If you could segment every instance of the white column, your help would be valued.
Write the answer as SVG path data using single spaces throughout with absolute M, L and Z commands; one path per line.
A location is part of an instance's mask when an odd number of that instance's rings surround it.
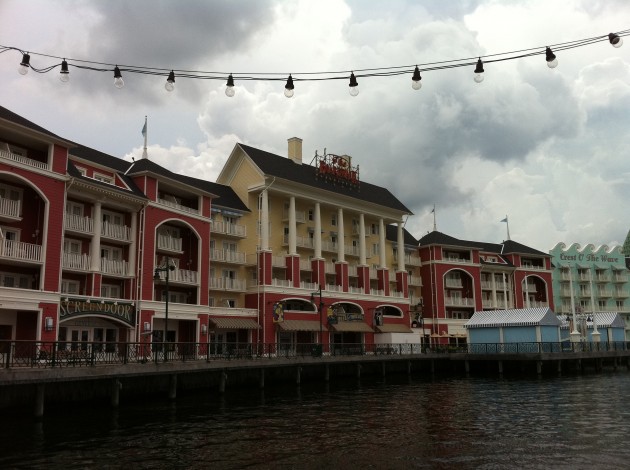
M 398 262 L 398 271 L 400 272 L 405 270 L 405 262 L 404 258 L 405 256 L 404 243 L 403 228 L 403 224 L 401 220 L 396 228 L 398 229 L 397 236 L 397 240 Z
M 297 232 L 296 220 L 295 197 L 290 195 L 289 214 L 289 254 L 293 255 L 297 254 L 297 239 L 296 230 Z
M 97 272 L 101 270 L 100 240 L 101 238 L 102 221 L 101 202 L 97 200 L 94 205 L 93 215 L 93 229 L 94 233 L 92 238 L 90 250 L 91 262 L 91 271 Z
M 380 259 L 379 263 L 381 268 L 386 268 L 386 259 L 385 255 L 386 251 L 385 238 L 385 229 L 384 220 L 381 218 L 379 221 L 379 255 Z
M 594 269 L 590 267 L 591 275 L 590 281 L 591 299 L 592 314 L 593 324 L 592 341 L 597 343 L 601 341 L 601 336 L 599 332 L 597 327 L 597 323 L 595 311 L 594 296 L 593 283 Z M 588 330 L 586 334 L 588 335 Z
M 315 202 L 314 214 L 315 222 L 314 243 L 315 259 L 322 259 L 322 249 L 321 226 L 321 219 L 320 202 Z
M 366 265 L 366 242 L 365 227 L 364 214 L 361 212 L 359 220 L 359 233 L 360 241 L 359 239 L 360 256 L 359 265 Z
M 269 251 L 269 216 L 268 197 L 268 193 L 266 189 L 262 191 L 261 199 L 262 197 L 261 206 L 260 226 L 261 240 L 261 250 L 265 251 Z
M 135 272 L 137 241 L 137 212 L 131 212 L 131 224 L 130 231 L 131 243 L 129 247 L 128 266 L 127 272 L 128 276 L 134 276 Z
M 340 207 L 338 210 L 338 216 L 337 220 L 338 228 L 338 261 L 342 262 L 345 261 L 345 241 L 344 228 L 343 213 L 343 209 Z
M 572 275 L 572 270 L 570 266 L 569 269 L 570 293 L 571 308 L 573 323 L 573 329 L 570 334 L 571 342 L 580 342 L 580 334 L 577 328 L 577 322 L 575 308 L 574 292 L 573 288 Z

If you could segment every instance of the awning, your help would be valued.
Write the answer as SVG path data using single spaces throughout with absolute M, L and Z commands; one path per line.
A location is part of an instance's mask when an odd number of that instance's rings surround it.
M 337 323 L 331 325 L 334 331 L 339 332 L 353 332 L 374 333 L 374 330 L 370 326 L 365 323 L 361 321 L 340 321 Z
M 384 324 L 386 325 L 377 326 L 376 328 L 377 332 L 382 333 L 414 333 L 408 326 L 401 324 Z
M 320 328 L 324 331 L 328 331 L 324 325 L 321 325 L 319 321 L 307 320 L 286 320 L 277 323 L 279 329 L 283 331 L 306 331 L 319 332 Z
M 261 328 L 255 320 L 247 318 L 211 318 L 209 319 L 214 329 L 259 329 Z

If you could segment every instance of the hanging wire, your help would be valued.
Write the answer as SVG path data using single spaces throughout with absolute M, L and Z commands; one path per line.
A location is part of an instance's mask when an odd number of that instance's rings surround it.
M 386 77 L 412 74 L 417 66 L 420 72 L 427 72 L 474 66 L 480 58 L 485 65 L 493 63 L 519 59 L 545 54 L 548 47 L 552 48 L 555 53 L 562 51 L 586 46 L 602 42 L 610 42 L 609 33 L 604 35 L 537 47 L 459 59 L 387 67 L 329 71 L 291 73 L 293 81 L 314 81 L 347 80 L 350 73 L 354 73 L 356 78 Z M 218 72 L 195 70 L 178 69 L 116 64 L 87 60 L 75 59 L 30 51 L 29 55 L 57 60 L 61 62 L 42 68 L 37 68 L 30 64 L 30 68 L 37 73 L 46 73 L 62 66 L 61 60 L 66 60 L 68 65 L 78 69 L 99 72 L 113 72 L 116 65 L 122 73 L 141 74 L 167 77 L 172 72 L 176 73 L 178 78 L 202 80 L 216 80 L 225 81 L 226 76 L 232 75 L 234 80 L 243 81 L 285 81 L 289 73 L 283 72 L 260 73 L 256 72 Z M 25 51 L 17 47 L 0 45 L 0 54 L 11 51 L 16 51 L 23 55 Z M 630 35 L 630 29 L 612 33 L 621 38 Z

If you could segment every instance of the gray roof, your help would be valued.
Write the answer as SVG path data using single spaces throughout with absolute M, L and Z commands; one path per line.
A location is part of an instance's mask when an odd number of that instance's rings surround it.
M 549 307 L 543 307 L 539 308 L 478 311 L 477 310 L 464 326 L 466 328 L 482 328 L 495 327 L 518 326 L 534 326 L 543 325 L 560 326 L 562 322 L 553 312 Z
M 436 230 L 431 232 L 420 238 L 419 242 L 420 246 L 437 245 L 444 245 L 467 248 L 477 249 L 482 252 L 500 254 L 524 254 L 550 257 L 550 255 L 512 240 L 506 240 L 501 243 L 493 243 L 474 241 L 461 240 L 443 233 Z
M 625 328 L 625 323 L 622 317 L 616 312 L 595 312 L 587 316 L 592 318 L 593 316 L 598 328 Z M 561 321 L 562 319 L 562 328 L 569 328 L 570 323 L 566 318 L 566 316 L 558 316 Z M 593 321 L 587 321 L 587 328 L 591 329 L 594 326 Z M 572 317 L 569 315 L 569 319 Z
M 266 175 L 273 176 L 316 188 L 326 190 L 349 197 L 376 204 L 410 214 L 413 213 L 386 188 L 361 181 L 357 188 L 336 184 L 317 177 L 317 169 L 313 166 L 304 163 L 298 164 L 287 158 L 239 143 L 238 145 Z

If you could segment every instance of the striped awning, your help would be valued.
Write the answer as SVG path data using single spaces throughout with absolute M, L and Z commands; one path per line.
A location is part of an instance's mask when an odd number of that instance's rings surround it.
M 412 333 L 413 331 L 408 326 L 401 324 L 387 324 L 383 325 L 377 326 L 376 327 L 377 332 L 382 333 Z
M 365 323 L 361 321 L 340 321 L 337 323 L 331 325 L 333 330 L 337 332 L 355 332 L 370 333 L 374 333 L 374 330 L 370 326 Z
M 211 328 L 218 329 L 260 329 L 260 326 L 255 320 L 247 318 L 210 318 Z
M 320 328 L 324 331 L 328 331 L 324 325 L 321 325 L 319 321 L 305 320 L 286 320 L 277 323 L 279 329 L 283 331 L 306 331 L 319 332 Z

